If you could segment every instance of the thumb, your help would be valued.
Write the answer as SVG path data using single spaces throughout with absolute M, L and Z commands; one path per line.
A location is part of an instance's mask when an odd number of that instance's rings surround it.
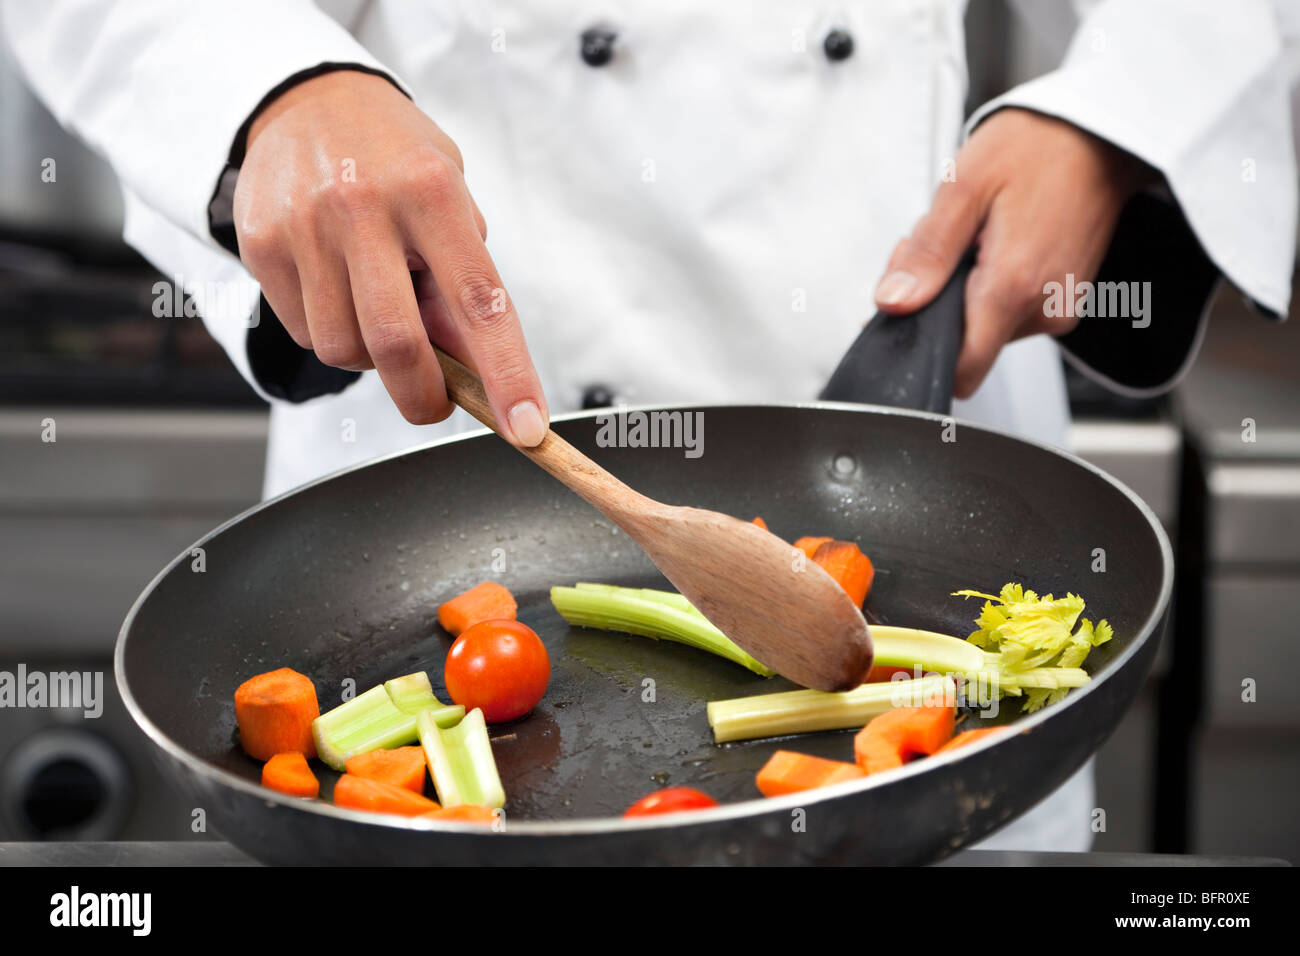
M 889 314 L 906 314 L 919 310 L 938 294 L 977 235 L 987 210 L 987 202 L 969 185 L 957 182 L 944 182 L 937 191 L 929 212 L 918 221 L 911 234 L 899 242 L 892 253 L 887 270 L 876 288 L 875 301 L 879 309 Z

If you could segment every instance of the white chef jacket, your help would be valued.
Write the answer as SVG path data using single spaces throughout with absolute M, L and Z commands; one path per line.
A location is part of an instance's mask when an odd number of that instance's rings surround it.
M 872 311 L 872 292 L 894 245 L 925 210 L 963 135 L 965 0 L 874 0 L 870 3 L 661 0 L 634 5 L 592 0 L 370 0 L 79 0 L 35 4 L 3 0 L 6 31 L 20 65 L 57 117 L 108 158 L 122 180 L 126 240 L 195 293 L 209 329 L 272 409 L 265 493 L 272 495 L 341 467 L 471 427 L 465 412 L 435 426 L 412 427 L 394 409 L 375 373 L 333 377 L 328 389 L 270 367 L 250 326 L 258 289 L 212 232 L 228 211 L 232 142 L 260 101 L 287 78 L 326 63 L 354 64 L 390 77 L 456 141 L 466 159 L 466 179 L 489 225 L 488 246 L 509 288 L 553 413 L 576 408 L 594 385 L 632 403 L 806 400 L 815 396 Z M 1024 3 L 1032 20 L 1066 51 L 1059 68 L 982 108 L 964 130 L 1001 106 L 1020 105 L 1063 117 L 1124 147 L 1158 168 L 1213 262 L 1263 310 L 1287 313 L 1295 232 L 1295 163 L 1287 100 L 1297 17 L 1263 0 L 1117 0 L 1069 2 Z M 1042 335 L 1007 347 L 980 392 L 954 413 L 1064 447 L 1068 414 L 1057 348 Z M 1055 796 L 994 839 L 1006 847 L 1083 849 L 1090 843 L 1091 764 Z M 579 55 L 579 35 L 594 25 L 617 31 L 617 53 L 606 66 L 590 67 Z M 853 36 L 853 55 L 833 63 L 821 44 L 833 27 Z

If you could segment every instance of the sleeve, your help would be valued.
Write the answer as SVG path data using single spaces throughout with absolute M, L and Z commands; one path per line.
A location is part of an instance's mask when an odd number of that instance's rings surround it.
M 1208 302 L 1220 272 L 1242 291 L 1257 309 L 1273 317 L 1285 317 L 1289 307 L 1297 223 L 1297 172 L 1290 100 L 1297 60 L 1296 34 L 1282 10 L 1263 0 L 1101 0 L 1073 4 L 1082 16 L 1068 18 L 1074 29 L 1060 67 L 985 104 L 968 119 L 967 134 L 998 108 L 1018 107 L 1061 118 L 1135 155 L 1163 174 L 1162 200 L 1144 196 L 1124 210 L 1101 280 L 1151 280 L 1149 302 L 1155 321 L 1137 327 L 1151 334 L 1124 335 L 1121 323 L 1083 322 L 1061 342 L 1069 357 L 1107 383 L 1134 394 L 1154 394 L 1172 387 L 1190 362 L 1199 343 Z M 1029 18 L 1041 26 L 1046 19 L 1040 4 Z
M 120 180 L 127 204 L 126 238 L 166 275 L 180 277 L 187 289 L 211 290 L 214 283 L 252 281 L 237 261 L 228 210 L 233 168 L 242 160 L 242 137 L 255 112 L 279 90 L 314 73 L 336 68 L 355 68 L 385 76 L 410 95 L 406 87 L 339 24 L 308 0 L 46 0 L 0 0 L 4 31 L 24 77 L 60 123 L 105 157 Z M 201 309 L 206 324 L 263 398 L 297 401 L 346 387 L 357 375 L 327 368 L 291 342 L 260 299 L 240 292 L 224 298 L 245 303 L 246 308 Z M 260 315 L 247 313 L 261 301 Z

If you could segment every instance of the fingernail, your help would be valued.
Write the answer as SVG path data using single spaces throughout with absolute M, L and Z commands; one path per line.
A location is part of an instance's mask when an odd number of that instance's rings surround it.
M 910 273 L 903 271 L 895 271 L 887 274 L 878 285 L 875 295 L 876 302 L 882 305 L 894 305 L 904 300 L 913 290 L 917 284 L 917 278 Z
M 530 400 L 525 400 L 513 405 L 508 414 L 508 424 L 517 441 L 524 447 L 534 447 L 542 441 L 547 431 L 547 426 L 536 403 Z

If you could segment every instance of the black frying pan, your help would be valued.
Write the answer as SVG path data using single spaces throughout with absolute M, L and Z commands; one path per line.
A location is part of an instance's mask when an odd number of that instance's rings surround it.
M 715 406 L 687 409 L 705 416 L 704 455 L 687 460 L 680 449 L 597 448 L 595 412 L 561 419 L 555 430 L 631 485 L 657 499 L 764 518 L 777 535 L 823 534 L 859 541 L 878 569 L 867 611 L 877 620 L 965 635 L 980 605 L 948 596 L 959 587 L 994 591 L 1010 580 L 1044 592 L 1082 592 L 1091 617 L 1108 617 L 1117 635 L 1087 660 L 1094 682 L 1027 718 L 1008 700 L 999 718 L 1021 731 L 864 780 L 779 799 L 759 798 L 753 775 L 778 747 L 852 760 L 849 731 L 715 746 L 705 716 L 706 701 L 788 688 L 691 648 L 567 626 L 548 603 L 549 587 L 583 580 L 665 587 L 651 562 L 610 523 L 492 434 L 446 441 L 347 470 L 252 509 L 201 540 L 207 570 L 196 574 L 187 551 L 148 586 L 124 622 L 114 661 L 119 688 L 134 718 L 157 746 L 163 768 L 224 837 L 267 863 L 457 863 L 916 862 L 937 859 L 989 833 L 1028 809 L 1072 774 L 1112 731 L 1144 682 L 1164 623 L 1172 581 L 1170 545 L 1151 511 L 1124 486 L 1077 458 L 991 430 L 961 423 L 956 442 L 942 442 L 939 415 L 823 402 L 815 406 Z M 347 677 L 362 689 L 395 675 L 426 668 L 438 689 L 449 638 L 434 623 L 437 603 L 490 576 L 504 582 L 520 600 L 519 617 L 537 630 L 551 651 L 552 681 L 545 699 L 529 717 L 493 729 L 494 749 L 508 797 L 506 831 L 400 819 L 335 808 L 327 801 L 335 776 L 326 770 L 321 802 L 305 802 L 261 789 L 258 764 L 241 753 L 235 737 L 233 689 L 253 673 L 288 665 L 314 678 L 323 709 L 335 704 Z M 695 786 L 725 803 L 719 809 L 631 821 L 618 816 L 633 800 L 663 785 Z M 936 306 L 960 335 L 960 281 Z M 1107 549 L 1107 573 L 1092 573 L 1092 550 Z M 494 574 L 491 561 L 504 552 L 508 570 Z M 654 702 L 645 701 L 646 678 L 654 680 Z

